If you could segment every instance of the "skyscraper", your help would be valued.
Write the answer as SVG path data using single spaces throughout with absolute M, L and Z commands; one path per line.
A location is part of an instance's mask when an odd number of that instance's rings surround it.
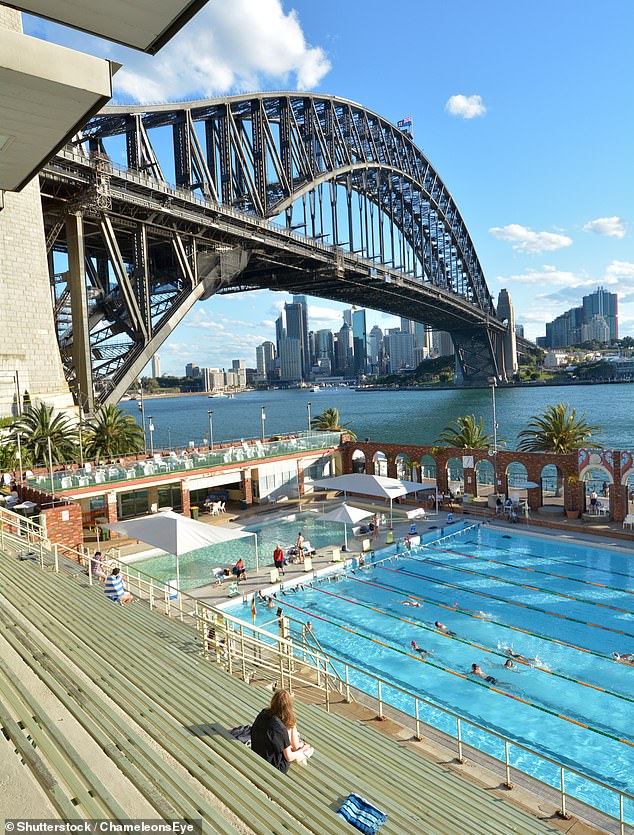
M 286 324 L 286 337 L 290 339 L 297 339 L 300 345 L 301 367 L 301 373 L 299 379 L 303 379 L 309 376 L 310 369 L 308 365 L 310 361 L 309 352 L 307 323 L 305 317 L 306 308 L 305 297 L 301 296 L 293 298 L 303 299 L 303 301 L 295 301 L 291 303 L 286 303 L 284 309 Z M 278 344 L 278 351 L 281 359 L 282 352 Z
M 161 376 L 160 359 L 159 354 L 155 354 L 152 358 L 152 377 L 156 379 Z
M 299 382 L 302 378 L 302 362 L 301 341 L 293 337 L 285 337 L 280 340 L 279 347 L 280 377 L 283 382 Z
M 337 371 L 345 376 L 352 376 L 354 372 L 353 332 L 350 326 L 345 321 L 342 327 L 337 334 L 337 340 L 335 348 Z
M 258 382 L 270 382 L 274 379 L 275 359 L 276 353 L 274 344 L 268 340 L 256 347 L 256 356 L 257 378 Z
M 605 331 L 600 322 L 592 324 L 595 316 L 606 323 L 608 335 L 607 339 L 595 339 L 601 342 L 610 342 L 618 339 L 618 296 L 599 287 L 596 292 L 583 297 L 581 306 L 570 309 L 546 324 L 546 336 L 538 338 L 539 347 L 550 348 L 565 347 L 589 340 L 585 339 L 591 332 L 595 337 L 600 336 L 605 336 Z
M 311 366 L 311 357 L 309 337 L 308 316 L 308 310 L 307 299 L 305 295 L 293 295 L 293 304 L 300 304 L 302 308 L 302 331 L 301 336 L 303 359 L 303 374 L 305 379 L 309 378 Z
M 601 316 L 605 321 L 609 330 L 609 341 L 615 341 L 618 337 L 618 297 L 616 293 L 611 293 L 607 291 L 602 287 L 598 287 L 596 292 L 583 297 L 582 303 L 584 324 L 590 325 L 594 316 Z
M 353 354 L 353 366 L 356 375 L 364 375 L 367 371 L 367 345 L 366 322 L 366 311 L 363 309 L 353 309 L 352 314 Z
M 371 330 L 367 340 L 368 344 L 368 357 L 369 369 L 371 373 L 376 374 L 381 373 L 383 350 L 383 332 L 379 326 L 375 325 Z
M 397 373 L 403 369 L 414 369 L 414 337 L 413 333 L 404 332 L 399 329 L 395 328 L 388 330 L 384 337 L 384 349 L 389 357 L 389 369 L 390 373 Z

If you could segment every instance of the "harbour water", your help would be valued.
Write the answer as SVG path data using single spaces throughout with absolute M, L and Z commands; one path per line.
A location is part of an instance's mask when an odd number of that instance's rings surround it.
M 343 422 L 349 422 L 359 438 L 396 443 L 435 444 L 442 430 L 455 418 L 469 414 L 484 417 L 486 431 L 492 432 L 491 391 L 486 389 L 466 389 L 419 391 L 386 391 L 368 392 L 342 388 L 326 388 L 311 392 L 307 389 L 244 392 L 233 398 L 210 399 L 206 395 L 153 398 L 145 401 L 145 414 L 153 417 L 155 448 L 180 447 L 193 440 L 197 446 L 208 436 L 208 410 L 213 410 L 213 441 L 258 436 L 262 431 L 261 406 L 265 407 L 265 434 L 269 436 L 307 427 L 308 403 L 313 417 L 329 407 L 338 407 Z M 548 405 L 561 401 L 584 413 L 589 423 L 602 426 L 601 441 L 608 448 L 634 449 L 634 384 L 581 386 L 501 388 L 496 391 L 498 435 L 511 448 L 515 447 L 518 435 L 532 417 Z M 120 404 L 140 421 L 140 411 L 135 400 Z

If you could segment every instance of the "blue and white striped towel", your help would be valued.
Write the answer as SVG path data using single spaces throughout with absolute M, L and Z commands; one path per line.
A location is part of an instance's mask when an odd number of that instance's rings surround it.
M 380 827 L 387 819 L 387 815 L 358 795 L 352 793 L 347 798 L 337 813 L 343 817 L 346 821 L 366 835 L 374 835 Z

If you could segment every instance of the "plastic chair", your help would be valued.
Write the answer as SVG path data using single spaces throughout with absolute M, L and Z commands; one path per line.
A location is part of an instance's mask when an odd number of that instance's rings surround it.
M 238 589 L 238 585 L 237 581 L 229 583 L 227 594 L 228 598 L 232 598 L 241 595 Z

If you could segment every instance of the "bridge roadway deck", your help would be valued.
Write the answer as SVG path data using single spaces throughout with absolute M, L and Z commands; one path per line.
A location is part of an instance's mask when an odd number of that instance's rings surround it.
M 307 293 L 343 302 L 361 304 L 394 315 L 405 315 L 446 331 L 470 329 L 504 333 L 505 325 L 464 298 L 431 284 L 416 281 L 385 265 L 381 265 L 289 230 L 257 217 L 211 201 L 198 198 L 187 190 L 170 187 L 142 173 L 125 170 L 109 164 L 105 171 L 110 181 L 109 195 L 112 200 L 111 218 L 115 227 L 131 230 L 141 221 L 166 234 L 176 232 L 192 235 L 197 241 L 199 249 L 209 248 L 216 251 L 225 247 L 240 247 L 251 252 L 248 268 L 220 292 L 234 292 L 263 288 Z M 61 210 L 66 211 L 66 201 L 79 198 L 94 189 L 96 162 L 81 154 L 62 149 L 41 173 L 43 197 L 64 201 Z

